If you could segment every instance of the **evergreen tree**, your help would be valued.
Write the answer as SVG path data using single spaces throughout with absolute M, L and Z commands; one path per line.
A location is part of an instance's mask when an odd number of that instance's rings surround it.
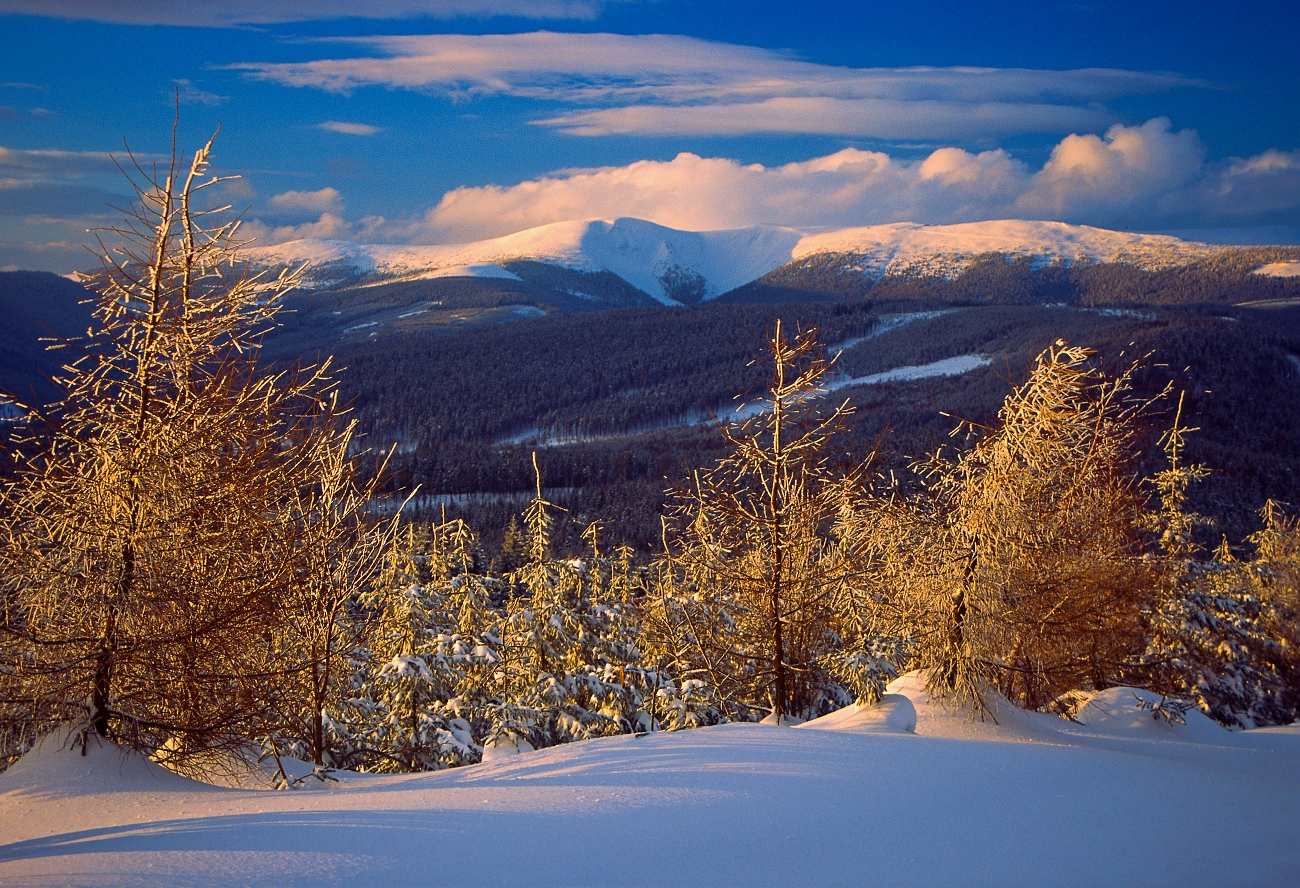
M 1284 649 L 1269 628 L 1281 623 L 1266 587 L 1269 572 L 1260 563 L 1239 563 L 1224 540 L 1209 563 L 1195 559 L 1194 528 L 1210 522 L 1186 508 L 1188 488 L 1209 473 L 1203 466 L 1183 463 L 1181 458 L 1187 433 L 1196 430 L 1181 426 L 1182 398 L 1173 426 L 1162 441 L 1169 465 L 1153 479 L 1160 494 L 1160 509 L 1149 518 L 1149 527 L 1156 533 L 1163 557 L 1158 597 L 1150 617 L 1150 637 L 1146 651 L 1152 689 L 1171 698 L 1190 700 L 1206 713 L 1226 725 L 1249 727 L 1290 721 L 1291 714 L 1280 669 Z M 1268 529 L 1277 525 L 1271 520 L 1259 540 L 1261 557 L 1276 556 L 1275 536 Z M 1273 511 L 1266 506 L 1266 521 Z
M 487 630 L 493 621 L 482 579 L 472 572 L 474 537 L 459 520 L 420 529 L 409 527 L 400 545 L 393 549 L 385 580 L 364 603 L 372 615 L 368 659 L 355 697 L 348 701 L 353 716 L 356 757 L 363 768 L 378 771 L 439 769 L 478 761 L 482 751 L 473 722 L 482 723 L 484 704 L 476 692 L 482 681 L 478 673 L 498 660 Z

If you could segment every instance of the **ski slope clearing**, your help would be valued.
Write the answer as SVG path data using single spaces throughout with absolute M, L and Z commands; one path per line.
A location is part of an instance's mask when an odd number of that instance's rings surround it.
M 911 365 L 861 377 L 832 377 L 823 388 L 828 392 L 848 387 L 870 385 L 892 382 L 912 381 L 929 378 L 961 375 L 992 364 L 992 357 L 976 354 L 958 356 L 937 361 L 924 365 Z
M 712 425 L 718 422 L 739 423 L 770 411 L 770 402 L 759 400 L 742 403 L 734 408 L 724 404 L 714 411 L 689 410 L 675 418 L 623 431 L 593 434 L 587 433 L 543 432 L 535 427 L 498 439 L 499 444 L 527 444 L 538 447 L 552 447 L 619 439 L 667 429 Z M 962 375 L 992 364 L 992 358 L 986 355 L 974 354 L 943 359 L 923 365 L 910 365 L 860 377 L 830 376 L 813 396 L 819 398 L 843 388 Z M 900 317 L 918 318 L 941 315 L 945 312 L 929 312 Z M 872 337 L 866 336 L 847 341 L 842 347 L 850 347 Z
M 583 742 L 450 771 L 398 776 L 342 775 L 337 782 L 299 791 L 217 788 L 186 780 L 112 748 L 91 746 L 86 756 L 49 743 L 0 776 L 0 883 L 7 885 L 746 885 L 1055 886 L 1295 885 L 1300 866 L 1300 730 L 1289 728 L 1230 733 L 1191 712 L 1187 725 L 1160 724 L 1136 707 L 1132 690 L 1112 689 L 1085 705 L 1079 725 L 1051 716 L 996 708 L 998 723 L 974 721 L 932 704 L 914 675 L 896 681 L 879 708 L 845 710 L 798 727 L 739 725 Z
M 1267 264 L 1255 270 L 1254 274 L 1277 277 L 1300 277 L 1300 262 L 1291 261 L 1289 262 L 1280 262 Z

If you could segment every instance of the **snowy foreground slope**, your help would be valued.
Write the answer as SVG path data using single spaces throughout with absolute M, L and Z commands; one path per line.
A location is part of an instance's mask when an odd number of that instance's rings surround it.
M 0 777 L 0 885 L 703 885 L 1276 886 L 1300 884 L 1300 732 L 1294 727 L 1231 734 L 1193 713 L 1186 726 L 1159 725 L 1137 709 L 1129 690 L 1106 691 L 1080 713 L 1082 723 L 1004 710 L 998 724 L 972 722 L 931 705 L 914 677 L 896 681 L 882 707 L 844 711 L 798 728 L 743 725 L 584 742 L 446 772 L 390 777 L 345 776 L 325 788 L 290 792 L 215 788 L 185 780 L 110 748 L 92 748 L 87 756 L 43 746 Z
M 1036 263 L 1119 262 L 1150 270 L 1186 265 L 1210 257 L 1225 248 L 1164 235 L 1142 234 L 1045 221 L 1002 220 L 931 226 L 903 222 L 810 234 L 789 228 L 766 226 L 702 232 L 680 231 L 637 218 L 553 223 L 493 239 L 459 245 L 365 245 L 333 240 L 305 239 L 245 251 L 254 263 L 272 268 L 308 263 L 319 269 L 410 279 L 450 276 L 513 277 L 499 264 L 526 259 L 586 272 L 612 272 L 661 303 L 676 304 L 673 294 L 684 280 L 697 280 L 705 300 L 757 279 L 794 260 L 825 254 L 852 256 L 852 267 L 872 278 L 890 274 L 928 274 L 951 277 L 961 273 L 977 256 L 994 253 L 1027 258 Z

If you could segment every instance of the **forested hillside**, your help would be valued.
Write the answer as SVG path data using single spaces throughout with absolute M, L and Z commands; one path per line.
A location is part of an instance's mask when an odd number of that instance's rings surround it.
M 856 378 L 966 355 L 984 355 L 991 363 L 961 375 L 855 386 L 835 392 L 858 406 L 842 444 L 846 457 L 881 440 L 899 472 L 910 458 L 947 443 L 956 417 L 987 421 L 1032 357 L 1057 338 L 1089 346 L 1115 365 L 1151 351 L 1155 357 L 1138 382 L 1152 392 L 1168 381 L 1187 393 L 1189 416 L 1203 430 L 1189 437 L 1189 451 L 1215 471 L 1194 494 L 1234 542 L 1254 528 L 1253 512 L 1266 498 L 1300 502 L 1296 460 L 1300 455 L 1300 309 L 1234 307 L 1223 303 L 1294 298 L 1300 281 L 1249 274 L 1277 249 L 1228 251 L 1208 265 L 1151 272 L 1115 265 L 1032 268 L 1028 262 L 988 257 L 953 280 L 888 278 L 853 293 L 820 285 L 816 293 L 777 288 L 769 278 L 706 306 L 603 308 L 610 303 L 570 295 L 584 279 L 613 300 L 621 280 L 530 263 L 511 264 L 523 281 L 494 278 L 443 278 L 294 292 L 267 344 L 267 358 L 280 364 L 332 355 L 369 446 L 384 453 L 395 444 L 385 490 L 421 486 L 417 507 L 470 516 L 493 548 L 533 485 L 530 452 L 539 448 L 545 484 L 570 511 L 559 518 L 557 543 L 575 549 L 582 518 L 601 516 L 612 534 L 646 551 L 657 542 L 664 491 L 716 457 L 720 442 L 709 421 L 735 407 L 733 395 L 761 388 L 764 371 L 750 363 L 778 317 L 792 327 L 816 327 L 832 353 L 844 347 L 835 371 Z M 49 274 L 7 273 L 0 278 L 10 324 L 0 342 L 4 388 L 49 399 L 54 390 L 44 381 L 70 353 L 45 351 L 38 339 L 49 328 L 60 336 L 76 336 L 89 320 L 80 286 Z M 768 302 L 794 294 L 807 301 Z
M 1015 258 L 996 253 L 979 256 L 953 278 L 934 275 L 876 275 L 864 271 L 862 257 L 851 253 L 819 253 L 798 259 L 721 297 L 725 301 L 801 301 L 809 299 L 838 298 L 974 304 L 1033 304 L 1060 303 L 1096 306 L 1237 304 L 1247 302 L 1300 298 L 1300 279 L 1254 274 L 1255 270 L 1268 263 L 1297 259 L 1300 247 L 1246 247 L 1227 249 L 1197 263 L 1152 270 L 1122 263 L 1043 264 L 1026 257 Z
M 90 296 L 80 285 L 66 278 L 46 272 L 0 272 L 0 327 L 0 392 L 7 392 L 24 403 L 43 402 L 55 397 L 55 390 L 48 380 L 63 362 L 73 359 L 67 351 L 49 351 L 46 347 L 49 339 L 66 340 L 83 335 L 90 323 L 90 309 L 81 302 Z
M 1037 353 L 1058 338 L 1094 348 L 1113 367 L 1150 352 L 1153 356 L 1137 383 L 1151 394 L 1168 382 L 1187 394 L 1189 417 L 1203 430 L 1190 436 L 1189 452 L 1215 471 L 1196 493 L 1199 507 L 1220 518 L 1229 538 L 1239 540 L 1255 526 L 1254 512 L 1265 499 L 1300 500 L 1300 365 L 1300 309 L 1156 309 L 1105 311 L 1075 307 L 999 306 L 942 307 L 918 317 L 872 301 L 635 309 L 549 317 L 446 333 L 424 330 L 340 342 L 331 350 L 343 368 L 344 387 L 374 448 L 398 447 L 390 464 L 390 491 L 419 483 L 429 508 L 467 515 L 494 542 L 533 485 L 530 452 L 539 449 L 545 484 L 572 513 L 560 519 L 560 544 L 574 548 L 581 519 L 601 516 L 613 536 L 647 549 L 657 541 L 663 491 L 715 457 L 721 444 L 709 416 L 725 417 L 735 392 L 754 392 L 764 383 L 764 370 L 750 363 L 777 317 L 790 326 L 816 327 L 833 352 L 846 342 L 836 370 L 853 378 L 964 355 L 986 355 L 992 363 L 962 375 L 856 386 L 835 391 L 858 406 L 841 444 L 846 458 L 871 446 L 880 435 L 897 471 L 912 457 L 953 442 L 948 436 L 958 417 L 986 422 Z M 1163 429 L 1152 419 L 1152 442 Z

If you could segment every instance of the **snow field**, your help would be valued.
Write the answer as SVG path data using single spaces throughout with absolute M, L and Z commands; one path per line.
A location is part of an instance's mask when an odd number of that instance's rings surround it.
M 444 772 L 395 776 L 341 775 L 339 781 L 300 791 L 222 789 L 194 783 L 113 748 L 63 751 L 52 743 L 0 775 L 0 885 L 746 885 L 750 884 L 947 886 L 1289 885 L 1300 868 L 1300 733 L 1295 727 L 1231 733 L 1190 713 L 1187 726 L 1159 724 L 1126 702 L 1129 689 L 1114 689 L 1094 698 L 1087 724 L 999 707 L 998 723 L 973 721 L 932 704 L 916 676 L 905 676 L 878 708 L 845 710 L 797 727 L 739 725 L 582 742 Z

